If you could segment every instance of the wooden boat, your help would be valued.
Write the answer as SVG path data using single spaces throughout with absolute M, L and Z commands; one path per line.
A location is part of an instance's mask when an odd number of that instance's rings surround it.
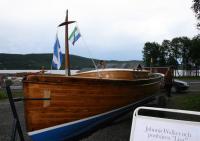
M 29 99 L 34 98 L 45 98 L 42 100 L 25 101 L 25 116 L 28 133 L 34 141 L 61 141 L 70 139 L 91 129 L 128 111 L 137 103 L 153 96 L 159 91 L 160 85 L 160 76 L 149 76 L 149 71 L 138 71 L 130 69 L 100 69 L 102 70 L 89 71 L 66 76 L 64 75 L 57 75 L 43 74 L 29 75 L 23 80 L 24 97 Z

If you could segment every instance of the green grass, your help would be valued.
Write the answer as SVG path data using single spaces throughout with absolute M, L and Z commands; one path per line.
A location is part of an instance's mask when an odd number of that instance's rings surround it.
M 170 106 L 168 107 L 172 108 L 179 109 L 187 110 L 200 111 L 200 92 L 189 92 L 191 93 L 180 95 L 182 94 L 178 95 L 174 95 L 170 101 Z
M 6 99 L 7 97 L 7 96 L 4 90 L 0 90 L 0 99 Z
M 200 77 L 192 76 L 188 76 L 186 77 L 174 77 L 181 80 L 200 80 Z
M 7 96 L 7 95 L 6 91 L 4 89 L 0 89 L 0 100 L 5 99 L 9 98 Z M 13 97 L 22 97 L 23 95 L 22 91 L 12 91 Z

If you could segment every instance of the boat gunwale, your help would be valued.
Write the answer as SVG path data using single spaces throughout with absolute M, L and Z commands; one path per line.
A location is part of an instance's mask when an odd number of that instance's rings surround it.
M 157 76 L 152 78 L 145 78 L 145 79 L 143 78 L 130 80 L 126 79 L 111 79 L 91 77 L 85 77 L 69 76 L 57 76 L 41 75 L 36 75 L 44 78 L 45 76 L 50 77 L 56 77 L 54 78 L 58 77 L 68 79 L 74 80 L 91 81 L 108 82 L 112 82 L 119 83 L 117 82 L 123 83 L 121 82 L 128 83 L 132 83 L 132 84 L 134 83 L 139 85 L 144 84 L 148 84 L 148 82 L 158 82 L 158 80 L 160 80 L 159 83 L 160 82 L 162 77 L 161 76 Z M 59 83 L 60 84 L 64 84 L 67 82 L 65 81 L 60 82 L 58 81 L 54 82 L 52 81 L 32 80 L 28 80 L 24 79 L 23 82 L 24 83 L 41 83 L 39 84 L 44 83 L 55 84 Z M 147 83 L 144 83 L 145 82 Z
M 113 68 L 115 69 L 111 68 L 108 68 L 104 69 L 100 69 L 87 71 L 81 72 L 81 71 L 77 73 L 79 74 L 92 73 L 96 72 L 96 73 L 100 72 L 98 73 L 105 72 L 118 71 L 122 71 L 135 72 L 150 72 L 147 70 L 141 70 L 127 69 L 117 69 Z M 74 75 L 76 75 L 75 73 Z
M 136 77 L 136 78 L 131 80 L 131 79 L 114 78 L 107 78 L 99 76 L 98 75 L 102 73 L 109 72 L 133 72 L 142 73 L 146 73 L 150 72 L 146 70 L 141 70 L 125 69 L 116 69 L 108 68 L 106 69 L 102 69 L 87 71 L 83 72 L 79 72 L 75 74 L 68 76 L 61 74 L 31 74 L 26 76 L 26 77 L 22 80 L 27 81 L 26 78 L 30 76 L 34 76 L 47 77 L 52 77 L 67 78 L 88 79 L 102 80 L 106 80 L 123 81 L 132 81 L 145 80 L 149 80 L 159 78 L 161 78 L 161 76 L 157 74 L 151 73 L 149 73 L 154 75 L 154 77 L 153 77 L 149 75 L 147 76 L 149 77 L 144 78 Z M 97 76 L 96 77 L 82 76 L 80 75 L 85 74 L 89 74 L 91 73 L 96 73 Z

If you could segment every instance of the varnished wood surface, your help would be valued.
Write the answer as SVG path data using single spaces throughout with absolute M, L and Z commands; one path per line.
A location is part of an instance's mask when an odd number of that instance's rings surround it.
M 139 80 L 133 79 L 134 80 L 128 79 L 122 80 L 117 76 L 117 72 L 114 72 L 115 75 L 113 75 L 111 80 L 107 78 L 96 78 L 88 77 L 88 74 L 83 77 L 78 76 L 78 75 L 70 77 L 61 76 L 43 75 L 31 75 L 27 77 L 24 81 L 24 96 L 27 98 L 51 98 L 51 101 L 25 101 L 25 109 L 26 123 L 28 131 L 32 131 L 65 123 L 96 115 L 102 113 L 110 111 L 114 109 L 122 107 L 135 102 L 144 98 L 150 96 L 154 94 L 159 90 L 160 84 L 160 78 L 155 78 L 147 79 L 147 75 L 144 75 L 144 79 Z M 134 72 L 122 72 L 127 75 L 124 78 L 133 74 L 128 74 Z M 118 74 L 122 79 L 123 77 L 122 73 Z M 113 76 L 117 77 L 115 81 Z
M 148 77 L 148 73 L 150 72 L 146 71 L 136 71 L 128 69 L 126 71 L 124 70 L 112 70 L 106 69 L 104 70 L 105 69 L 93 72 L 88 72 L 80 73 L 74 76 L 86 77 L 95 78 L 93 77 L 108 79 L 116 79 L 131 80 L 141 78 L 146 78 Z

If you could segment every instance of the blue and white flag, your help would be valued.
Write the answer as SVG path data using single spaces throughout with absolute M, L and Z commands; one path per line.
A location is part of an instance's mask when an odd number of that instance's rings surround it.
M 77 26 L 76 26 L 70 35 L 68 39 L 72 42 L 73 46 L 77 40 L 81 37 L 80 31 L 79 31 Z
M 59 41 L 57 35 L 56 36 L 56 41 L 54 45 L 54 50 L 53 54 L 52 67 L 58 69 L 60 69 L 62 62 L 62 54 Z

